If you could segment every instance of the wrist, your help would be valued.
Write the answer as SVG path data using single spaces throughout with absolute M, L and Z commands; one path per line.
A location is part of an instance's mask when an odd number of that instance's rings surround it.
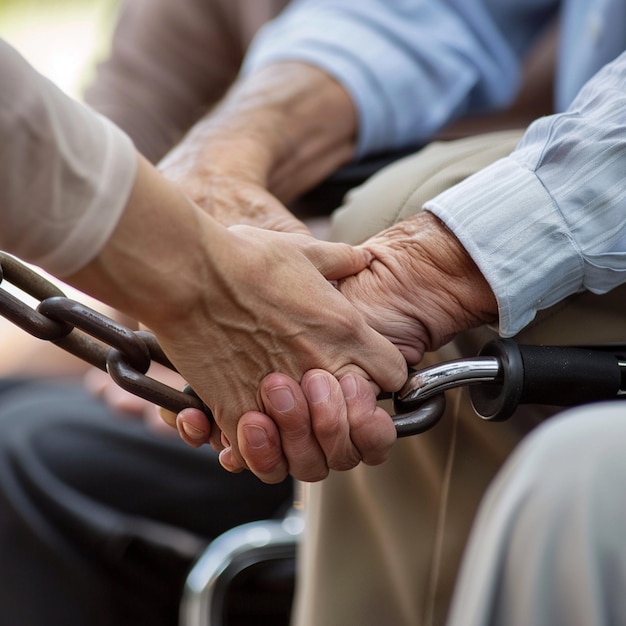
M 459 332 L 495 321 L 498 315 L 497 301 L 489 284 L 470 255 L 456 236 L 438 217 L 427 211 L 421 211 L 419 245 L 432 267 L 435 278 L 441 290 L 441 310 L 449 318 L 443 334 L 442 343 L 446 342 Z
M 435 349 L 446 343 L 458 333 L 496 320 L 498 313 L 497 301 L 490 286 L 469 254 L 458 239 L 439 218 L 426 210 L 413 217 L 398 223 L 368 242 L 367 246 L 377 255 L 383 250 L 392 251 L 398 275 L 403 276 L 402 285 L 410 309 L 408 314 L 422 320 L 430 335 L 428 350 Z M 384 248 L 377 248 L 378 241 L 384 242 Z
M 136 179 L 125 210 L 111 236 L 101 251 L 90 263 L 66 280 L 72 285 L 156 331 L 181 323 L 181 318 L 196 307 L 205 290 L 211 290 L 211 273 L 215 243 L 220 241 L 220 230 L 225 230 L 164 179 L 144 159 L 140 158 Z

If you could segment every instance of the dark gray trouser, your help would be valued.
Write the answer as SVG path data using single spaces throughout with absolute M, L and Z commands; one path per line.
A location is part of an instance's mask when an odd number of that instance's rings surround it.
M 175 625 L 181 589 L 190 564 L 209 539 L 237 524 L 273 516 L 291 502 L 291 483 L 267 486 L 248 473 L 230 475 L 218 465 L 215 453 L 207 447 L 194 451 L 175 438 L 153 435 L 139 422 L 113 415 L 103 404 L 86 394 L 79 385 L 55 383 L 1 381 L 0 386 L 0 625 L 5 626 L 106 626 Z

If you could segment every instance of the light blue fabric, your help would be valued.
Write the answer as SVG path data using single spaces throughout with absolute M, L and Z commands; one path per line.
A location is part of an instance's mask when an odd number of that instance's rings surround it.
M 575 97 L 585 82 L 589 79 L 606 64 L 613 60 L 626 49 L 626 3 L 621 0 L 568 0 L 563 2 L 562 33 L 559 52 L 560 61 L 557 76 L 556 98 L 558 110 L 565 110 Z
M 360 125 L 357 157 L 372 153 L 423 144 L 437 130 L 461 114 L 502 108 L 512 100 L 519 82 L 521 57 L 547 23 L 546 15 L 559 5 L 555 0 L 528 0 L 516 3 L 506 0 L 293 0 L 283 14 L 263 28 L 252 43 L 243 68 L 244 73 L 267 63 L 285 60 L 301 60 L 322 68 L 338 79 L 350 92 L 358 110 Z M 515 11 L 509 8 L 509 4 L 517 4 Z
M 391 0 L 293 0 L 282 15 L 262 29 L 253 42 L 244 65 L 244 72 L 268 63 L 283 60 L 302 60 L 323 68 L 337 78 L 350 92 L 357 107 L 360 123 L 357 157 L 376 152 L 420 145 L 445 124 L 464 113 L 496 111 L 512 101 L 519 83 L 520 59 L 553 16 L 561 9 L 563 17 L 555 99 L 559 110 L 565 109 L 585 82 L 606 63 L 614 59 L 626 46 L 626 2 L 620 0 Z
M 501 334 L 508 336 L 516 334 L 535 317 L 536 313 L 583 289 L 600 294 L 626 282 L 626 98 L 626 52 L 607 65 L 584 87 L 566 112 L 542 118 L 532 124 L 511 156 L 497 162 L 433 199 L 424 206 L 440 217 L 455 233 L 480 267 L 493 289 L 499 304 Z

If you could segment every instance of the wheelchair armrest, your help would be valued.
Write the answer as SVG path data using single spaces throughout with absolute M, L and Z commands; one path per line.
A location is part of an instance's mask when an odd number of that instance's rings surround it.
M 265 599 L 272 614 L 268 618 L 268 623 L 277 624 L 276 612 L 288 613 L 293 592 L 295 553 L 304 525 L 303 515 L 299 511 L 293 510 L 281 520 L 265 520 L 241 525 L 227 531 L 212 541 L 197 561 L 187 577 L 180 608 L 180 626 L 223 626 L 234 624 L 227 614 L 232 606 L 233 590 L 242 579 L 249 587 L 261 584 L 264 588 L 263 593 L 254 595 L 248 588 L 241 595 L 251 603 L 250 612 L 257 614 L 260 608 L 259 601 Z M 275 583 L 273 593 L 268 593 L 268 582 L 273 579 Z M 264 623 L 256 615 L 254 625 Z

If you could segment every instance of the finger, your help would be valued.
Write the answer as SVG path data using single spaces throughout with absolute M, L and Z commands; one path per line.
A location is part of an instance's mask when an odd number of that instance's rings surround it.
M 360 353 L 355 357 L 355 361 L 380 388 L 385 391 L 398 391 L 406 381 L 408 374 L 407 363 L 399 350 L 389 341 L 384 337 L 364 324 L 359 337 Z
M 304 374 L 301 385 L 309 405 L 313 430 L 316 438 L 325 456 L 328 468 L 341 471 L 350 469 L 356 466 L 361 460 L 359 452 L 352 442 L 350 436 L 350 429 L 347 410 L 340 384 L 335 377 L 323 370 L 310 370 Z
M 337 280 L 351 276 L 367 268 L 374 258 L 372 253 L 364 248 L 356 248 L 347 244 L 326 242 L 310 239 L 305 247 L 304 252 L 307 257 L 320 272 L 329 280 Z
M 197 409 L 187 408 L 178 413 L 176 417 L 175 424 L 180 436 L 183 441 L 192 447 L 196 448 L 211 441 L 212 429 L 211 423 L 203 412 Z
M 391 449 L 397 438 L 396 431 L 391 418 L 381 407 L 377 406 L 375 393 L 370 383 L 361 376 L 349 373 L 340 378 L 339 382 L 346 405 L 351 439 L 364 463 L 371 465 L 376 465 L 384 462 L 389 456 Z
M 229 445 L 220 452 L 218 458 L 220 465 L 230 473 L 241 473 L 244 469 L 235 463 L 233 459 L 232 449 Z
M 288 463 L 290 474 L 296 479 L 308 482 L 318 481 L 326 477 L 329 471 L 324 453 L 318 443 L 314 434 L 309 413 L 309 405 L 299 384 L 289 377 L 285 375 L 275 373 L 268 376 L 262 381 L 260 388 L 261 399 L 266 413 L 274 422 L 279 430 L 282 449 Z
M 173 412 L 166 409 L 162 407 L 157 407 L 157 411 L 160 418 L 166 425 L 172 428 L 177 429 L 177 415 Z
M 259 478 L 264 482 L 272 484 L 282 482 L 287 476 L 289 472 L 289 465 L 287 459 L 283 453 L 281 438 L 278 428 L 270 417 L 260 412 L 250 411 L 242 416 L 238 424 L 238 438 L 240 451 L 247 462 L 248 468 Z

